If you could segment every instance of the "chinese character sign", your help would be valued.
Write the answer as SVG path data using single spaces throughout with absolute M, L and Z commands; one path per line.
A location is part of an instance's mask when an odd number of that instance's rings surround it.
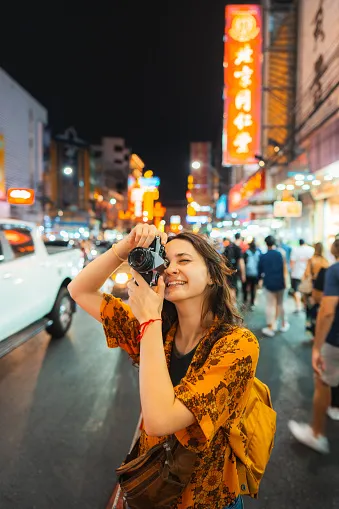
M 255 155 L 261 153 L 260 145 L 261 123 L 261 90 L 262 30 L 261 11 L 259 5 L 227 5 L 226 10 L 225 44 L 224 51 L 224 109 L 223 132 L 223 165 L 248 164 L 257 162 Z

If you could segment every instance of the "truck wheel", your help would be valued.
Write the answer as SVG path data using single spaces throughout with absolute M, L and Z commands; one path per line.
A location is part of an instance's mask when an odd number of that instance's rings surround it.
M 47 327 L 46 330 L 53 338 L 58 339 L 64 337 L 70 327 L 72 322 L 73 308 L 73 303 L 71 298 L 66 288 L 61 288 L 57 297 L 54 305 L 52 311 L 49 316 L 53 320 L 53 324 Z

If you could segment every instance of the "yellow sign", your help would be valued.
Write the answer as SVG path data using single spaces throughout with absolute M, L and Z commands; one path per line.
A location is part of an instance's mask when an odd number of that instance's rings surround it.
M 6 195 L 5 174 L 5 146 L 4 135 L 0 133 L 0 199 L 5 199 Z
M 144 173 L 144 177 L 146 178 L 150 178 L 153 177 L 153 172 L 152 170 L 148 170 Z
M 146 191 L 143 196 L 143 208 L 144 212 L 147 212 L 147 216 L 148 220 L 153 220 L 154 214 L 154 201 L 158 200 L 159 198 L 159 193 L 158 189 L 154 189 L 153 191 Z

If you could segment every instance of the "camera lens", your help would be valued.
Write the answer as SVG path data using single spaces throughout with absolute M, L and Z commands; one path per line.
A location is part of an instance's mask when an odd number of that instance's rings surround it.
M 134 248 L 130 253 L 128 257 L 128 262 L 131 267 L 138 272 L 146 272 L 153 269 L 153 257 L 149 249 L 143 248 Z

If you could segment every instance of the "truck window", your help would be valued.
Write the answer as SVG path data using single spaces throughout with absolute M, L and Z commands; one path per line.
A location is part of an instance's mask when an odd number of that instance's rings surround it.
M 16 258 L 32 254 L 35 252 L 34 244 L 30 230 L 26 228 L 22 227 L 11 226 L 7 226 L 3 228 L 3 232 Z
M 0 240 L 0 263 L 3 262 L 4 262 L 4 254 L 1 242 L 1 237 Z

